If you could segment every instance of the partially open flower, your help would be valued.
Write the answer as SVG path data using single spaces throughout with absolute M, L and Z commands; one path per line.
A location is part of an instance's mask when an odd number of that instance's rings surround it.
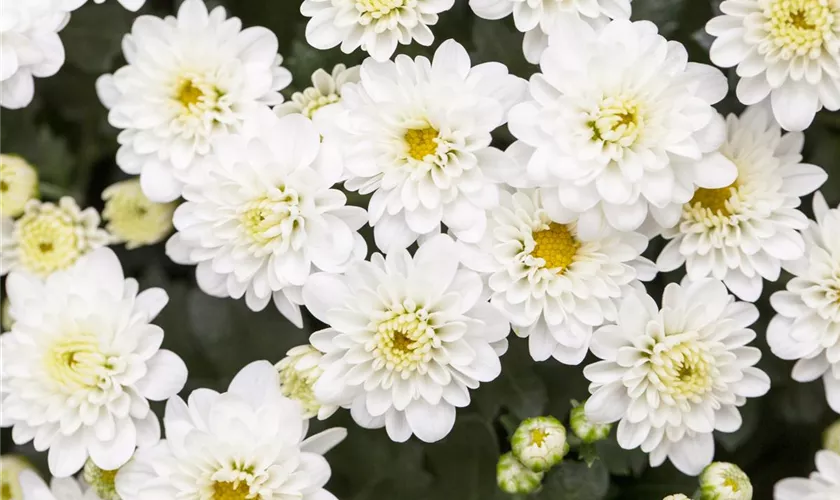
M 566 429 L 560 421 L 550 416 L 525 419 L 514 432 L 511 442 L 514 456 L 524 465 L 535 472 L 543 472 L 560 463 L 568 452 L 569 446 L 566 440 Z
M 141 246 L 152 245 L 161 241 L 171 233 L 173 228 L 172 217 L 177 204 L 173 202 L 167 203 L 157 203 L 148 199 L 142 191 L 139 178 L 114 183 L 102 192 L 102 199 L 106 202 L 102 214 L 107 224 L 106 228 L 117 240 L 125 243 L 127 249 L 133 249 Z
M 0 154 L 0 217 L 16 217 L 22 214 L 25 206 L 28 201 L 38 196 L 38 178 L 36 170 L 30 164 L 20 157 L 13 155 Z
M 536 491 L 540 487 L 544 474 L 541 472 L 534 472 L 526 467 L 510 452 L 501 456 L 497 464 L 497 484 L 502 491 L 512 494 L 526 494 Z
M 705 468 L 700 476 L 701 500 L 752 500 L 753 488 L 748 476 L 737 465 L 724 462 L 713 462 Z
M 585 443 L 591 443 L 608 438 L 612 426 L 611 424 L 599 424 L 591 422 L 586 416 L 584 406 L 585 402 L 580 404 L 576 404 L 571 411 L 570 418 L 570 426 L 574 434 Z

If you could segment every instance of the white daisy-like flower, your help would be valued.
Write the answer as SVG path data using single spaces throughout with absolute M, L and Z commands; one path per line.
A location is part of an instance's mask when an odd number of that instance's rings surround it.
M 773 496 L 773 500 L 834 500 L 840 497 L 840 454 L 827 450 L 822 450 L 816 453 L 815 459 L 817 471 L 811 473 L 810 478 L 786 478 L 775 484 Z
M 656 260 L 661 271 L 671 271 L 685 263 L 689 278 L 695 280 L 709 276 L 722 280 L 733 293 L 743 300 L 754 301 L 761 295 L 763 279 L 776 281 L 785 262 L 798 259 L 804 254 L 805 244 L 798 231 L 808 226 L 808 219 L 799 209 L 800 197 L 812 192 L 825 182 L 828 176 L 822 168 L 802 162 L 803 134 L 797 133 L 783 134 L 765 107 L 751 107 L 740 118 L 732 114 L 727 117 L 726 140 L 719 151 L 736 165 L 739 174 L 731 185 L 715 189 L 698 188 L 691 200 L 683 206 L 679 225 L 664 230 L 663 236 L 670 240 Z
M 512 14 L 516 28 L 525 33 L 523 43 L 523 52 L 527 61 L 533 64 L 538 64 L 542 53 L 548 45 L 548 35 L 553 29 L 558 18 L 564 16 L 573 16 L 584 20 L 597 27 L 612 19 L 629 19 L 631 12 L 631 0 L 470 0 L 469 4 L 474 13 L 483 19 L 496 20 Z
M 509 326 L 500 312 L 485 301 L 481 277 L 476 273 L 459 267 L 457 247 L 447 235 L 437 235 L 420 246 L 413 258 L 405 250 L 392 252 L 385 257 L 377 253 L 370 260 L 353 263 L 343 275 L 322 273 L 312 277 L 302 290 L 306 306 L 315 317 L 331 326 L 311 335 L 310 343 L 325 354 L 320 363 L 324 371 L 314 386 L 315 395 L 321 402 L 350 407 L 353 419 L 364 428 L 386 428 L 389 438 L 398 442 L 406 441 L 413 434 L 425 442 L 439 441 L 453 428 L 457 407 L 466 407 L 470 401 L 469 390 L 496 378 L 501 372 L 499 356 L 506 351 Z
M 833 111 L 840 109 L 840 0 L 726 0 L 719 6 L 723 14 L 709 21 L 705 31 L 718 38 L 712 43 L 710 55 L 712 62 L 721 67 L 735 67 L 740 80 L 736 90 L 738 100 L 747 105 L 756 104 L 769 96 L 775 118 L 785 130 L 802 131 L 811 124 L 816 113 L 824 107 Z
M 805 241 L 806 251 L 800 259 L 785 264 L 785 268 L 794 275 L 784 290 L 776 292 L 771 296 L 771 304 L 777 313 L 770 322 L 767 329 L 767 340 L 772 352 L 781 359 L 798 360 L 792 371 L 793 379 L 804 383 L 822 377 L 828 402 L 834 411 L 840 413 L 840 300 L 840 215 L 840 208 L 829 209 L 821 193 L 814 195 L 813 206 L 816 222 L 812 222 L 802 233 Z
M 323 51 L 340 45 L 342 52 L 348 54 L 360 47 L 378 61 L 387 61 L 396 49 L 398 44 L 408 45 L 413 41 L 425 46 L 431 45 L 434 37 L 429 27 L 437 23 L 439 14 L 452 8 L 455 0 L 304 0 L 299 11 L 305 16 L 311 18 L 306 25 L 306 40 L 312 46 Z
M 0 2 L 0 81 L 0 106 L 11 109 L 17 109 L 25 107 L 31 102 L 34 95 L 34 77 L 42 78 L 51 76 L 58 72 L 65 60 L 64 47 L 58 34 L 70 19 L 70 12 L 85 0 L 28 0 Z
M 166 438 L 153 447 L 138 450 L 133 460 L 120 470 L 116 478 L 116 488 L 122 500 L 164 499 L 195 500 L 295 499 L 306 500 L 337 500 L 323 488 L 330 476 L 330 467 L 323 454 L 344 439 L 347 430 L 333 428 L 304 439 L 308 428 L 308 420 L 302 417 L 300 404 L 281 395 L 278 373 L 268 361 L 256 361 L 243 368 L 235 377 L 226 392 L 221 394 L 209 389 L 199 389 L 192 392 L 187 403 L 177 397 L 168 400 L 164 421 Z
M 491 132 L 505 123 L 507 110 L 518 101 L 525 89 L 525 81 L 509 74 L 505 66 L 498 63 L 486 63 L 472 67 L 466 49 L 453 40 L 448 40 L 438 48 L 431 62 L 422 55 L 414 59 L 399 54 L 394 62 L 378 62 L 368 59 L 362 64 L 360 84 L 345 84 L 341 105 L 343 112 L 338 118 L 343 133 L 335 142 L 346 153 L 347 188 L 364 194 L 373 193 L 369 206 L 369 215 L 377 246 L 384 251 L 406 248 L 420 236 L 437 234 L 443 222 L 458 239 L 474 242 L 481 237 L 486 226 L 486 211 L 498 202 L 499 184 L 518 173 L 513 159 L 491 145 Z
M 115 183 L 103 190 L 102 195 L 105 205 L 102 212 L 102 216 L 106 223 L 106 229 L 114 237 L 114 241 L 124 242 L 128 250 L 160 242 L 170 234 L 173 228 L 172 217 L 177 204 L 173 202 L 165 203 L 157 203 L 150 200 L 142 191 L 139 179 L 135 178 Z
M 342 88 L 346 83 L 357 83 L 360 78 L 360 66 L 355 66 L 348 68 L 343 64 L 337 64 L 330 74 L 320 68 L 312 74 L 311 80 L 313 85 L 300 92 L 295 92 L 290 100 L 274 107 L 275 113 L 279 116 L 295 113 L 302 114 L 307 117 L 314 120 L 315 115 L 328 109 L 334 109 L 336 104 L 341 100 Z
M 319 420 L 326 419 L 339 408 L 333 405 L 323 405 L 315 397 L 313 387 L 324 370 L 318 365 L 324 354 L 309 344 L 295 347 L 289 350 L 284 358 L 274 366 L 280 375 L 281 390 L 284 396 L 297 401 L 301 404 L 304 418 L 311 418 L 317 416 Z
M 708 278 L 682 285 L 671 283 L 665 288 L 661 311 L 649 295 L 636 291 L 629 292 L 622 300 L 616 324 L 601 327 L 594 334 L 590 350 L 602 360 L 587 366 L 584 370 L 592 395 L 585 404 L 586 416 L 596 423 L 618 422 L 617 441 L 625 449 L 641 448 L 649 457 L 652 466 L 660 466 L 667 458 L 683 473 L 696 476 L 712 461 L 714 454 L 713 431 L 733 432 L 741 426 L 742 420 L 738 409 L 748 398 L 761 396 L 769 390 L 770 380 L 766 374 L 753 366 L 761 357 L 761 350 L 746 345 L 757 336 L 749 327 L 758 317 L 758 310 L 753 304 L 734 300 L 720 281 Z
M 132 12 L 136 12 L 144 5 L 146 0 L 118 0 L 119 3 L 126 9 Z M 107 0 L 92 0 L 97 4 L 102 4 Z M 64 0 L 73 2 L 78 3 L 80 0 Z M 81 0 L 85 4 L 88 0 Z
M 182 389 L 187 377 L 187 367 L 177 355 L 160 347 L 164 330 L 150 323 L 168 301 L 166 292 L 155 287 L 138 294 L 138 283 L 133 279 L 125 279 L 119 260 L 110 249 L 102 248 L 82 258 L 70 269 L 53 273 L 44 280 L 30 274 L 15 272 L 9 275 L 6 285 L 15 322 L 11 332 L 0 336 L 2 356 L 2 384 L 0 396 L 3 409 L 1 425 L 11 427 L 14 443 L 21 444 L 34 440 L 35 450 L 49 450 L 48 460 L 51 474 L 65 478 L 80 470 L 89 456 L 98 467 L 107 470 L 117 469 L 129 459 L 137 446 L 150 446 L 160 438 L 158 419 L 150 409 L 149 402 L 166 400 Z
M 17 217 L 22 214 L 28 201 L 38 196 L 38 175 L 35 168 L 19 156 L 0 154 L 0 218 L 11 217 Z
M 541 58 L 541 71 L 530 79 L 531 100 L 513 107 L 509 117 L 509 129 L 519 140 L 508 149 L 527 169 L 527 176 L 513 184 L 545 187 L 544 204 L 554 220 L 569 218 L 571 213 L 579 213 L 581 234 L 588 239 L 612 227 L 623 232 L 638 229 L 649 215 L 662 227 L 672 227 L 679 219 L 682 205 L 690 200 L 696 187 L 718 188 L 730 185 L 738 174 L 734 165 L 717 151 L 725 136 L 724 119 L 711 107 L 728 93 L 726 79 L 717 68 L 687 61 L 688 55 L 683 45 L 660 37 L 654 24 L 646 21 L 612 21 L 599 31 L 580 20 L 563 18 L 549 38 L 549 45 Z
M 240 298 L 245 297 L 248 307 L 255 311 L 263 309 L 272 299 L 278 310 L 297 326 L 302 327 L 300 288 L 317 271 L 342 272 L 351 260 L 365 258 L 367 245 L 357 231 L 367 219 L 364 209 L 346 205 L 346 195 L 333 187 L 343 174 L 341 156 L 331 148 L 322 147 L 319 135 L 311 121 L 297 113 L 279 118 L 269 111 L 257 115 L 242 134 L 218 140 L 215 149 L 215 157 L 201 180 L 187 184 L 184 190 L 185 202 L 176 209 L 173 222 L 178 232 L 167 241 L 166 252 L 178 264 L 197 264 L 196 276 L 199 287 L 211 296 Z
M 518 336 L 528 338 L 530 354 L 538 362 L 552 357 L 570 366 L 579 364 L 586 355 L 594 328 L 617 318 L 617 301 L 634 286 L 640 286 L 638 278 L 651 279 L 656 272 L 651 262 L 640 257 L 649 240 L 641 234 L 630 232 L 614 232 L 602 237 L 586 240 L 580 238 L 581 224 L 576 218 L 553 220 L 544 208 L 541 191 L 521 190 L 514 193 L 502 192 L 499 204 L 491 213 L 489 226 L 482 241 L 477 245 L 461 245 L 464 265 L 481 273 L 489 273 L 489 286 L 492 291 L 491 303 L 506 314 Z
M 202 164 L 217 139 L 238 133 L 253 115 L 283 101 L 279 91 L 291 83 L 291 74 L 281 64 L 276 36 L 266 28 L 254 27 L 241 30 L 241 20 L 227 17 L 223 7 L 216 7 L 209 14 L 203 0 L 186 0 L 180 6 L 177 17 L 156 18 L 152 16 L 140 16 L 134 22 L 131 33 L 125 36 L 122 46 L 128 64 L 112 74 L 104 75 L 97 80 L 97 91 L 102 102 L 110 111 L 108 116 L 110 124 L 120 129 L 117 163 L 125 173 L 140 175 L 143 192 L 154 202 L 168 202 L 180 196 L 183 183 L 195 176 L 201 176 Z
M 0 276 L 14 270 L 18 270 L 41 276 L 46 276 L 56 271 L 66 269 L 73 264 L 82 256 L 111 242 L 111 236 L 104 230 L 99 228 L 100 216 L 92 206 L 82 210 L 71 197 L 62 197 L 58 205 L 37 200 L 31 200 L 26 204 L 23 216 L 14 221 L 9 218 L 0 218 Z

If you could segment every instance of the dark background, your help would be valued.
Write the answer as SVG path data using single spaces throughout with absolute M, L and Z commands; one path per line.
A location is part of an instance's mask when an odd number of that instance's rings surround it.
M 347 440 L 328 455 L 334 473 L 328 488 L 342 500 L 418 499 L 487 500 L 510 498 L 495 487 L 495 464 L 500 453 L 508 450 L 507 432 L 501 422 L 550 413 L 567 422 L 571 399 L 584 400 L 588 387 L 579 367 L 567 367 L 555 361 L 533 363 L 527 352 L 526 341 L 511 335 L 511 350 L 504 356 L 502 377 L 474 392 L 471 407 L 460 410 L 453 432 L 443 441 L 429 446 L 414 439 L 404 444 L 391 443 L 384 430 L 369 431 L 358 428 L 343 409 L 325 423 L 312 421 L 313 429 L 342 425 L 351 431 Z M 44 199 L 70 194 L 83 206 L 102 207 L 102 189 L 125 176 L 114 163 L 117 131 L 107 124 L 106 111 L 94 93 L 95 78 L 124 64 L 119 43 L 135 16 L 111 0 L 100 6 L 91 2 L 76 12 L 61 34 L 68 60 L 57 76 L 36 80 L 35 100 L 24 110 L 2 112 L 0 151 L 21 155 L 38 167 Z M 306 342 L 308 333 L 320 327 L 308 316 L 304 330 L 297 330 L 272 308 L 257 314 L 248 310 L 243 301 L 215 299 L 203 294 L 195 285 L 192 268 L 174 264 L 165 256 L 162 245 L 130 251 L 117 249 L 128 276 L 139 278 L 142 288 L 161 286 L 170 294 L 170 302 L 156 322 L 166 330 L 164 345 L 185 359 L 191 374 L 183 395 L 200 386 L 223 390 L 237 370 L 255 359 L 279 360 L 289 348 Z M 740 464 L 754 481 L 756 499 L 771 499 L 773 483 L 784 477 L 809 474 L 823 429 L 838 417 L 827 407 L 821 381 L 803 385 L 790 380 L 791 363 L 774 358 L 764 341 L 764 330 L 773 313 L 766 298 L 790 278 L 784 274 L 778 283 L 765 283 L 765 292 L 758 304 L 763 314 L 755 328 L 760 336 L 756 342 L 765 354 L 758 366 L 771 376 L 773 387 L 767 396 L 752 400 L 741 410 L 745 421 L 738 433 L 718 435 L 716 459 Z M 613 437 L 597 446 L 601 459 L 590 468 L 569 456 L 562 466 L 551 471 L 536 498 L 558 500 L 657 499 L 678 491 L 690 495 L 696 490 L 696 479 L 682 475 L 668 463 L 656 469 L 649 468 L 644 453 L 620 450 Z M 261 25 L 273 30 L 295 82 L 283 94 L 307 88 L 312 71 L 342 63 L 349 66 L 361 62 L 363 53 L 343 54 L 337 49 L 320 52 L 305 43 L 305 18 L 298 13 L 299 0 L 209 0 L 208 6 L 225 5 L 231 14 L 241 17 L 245 26 Z M 521 54 L 522 34 L 516 31 L 511 20 L 487 21 L 474 16 L 465 0 L 458 0 L 432 29 L 436 39 L 432 47 L 400 46 L 397 53 L 431 55 L 438 44 L 451 37 L 466 46 L 475 63 L 496 60 L 526 79 L 537 70 Z M 633 18 L 655 21 L 664 37 L 684 43 L 693 61 L 709 63 L 708 48 L 712 40 L 702 29 L 717 9 L 715 0 L 633 0 Z M 832 207 L 840 200 L 840 113 L 820 112 L 807 133 L 805 160 L 826 168 L 830 179 L 821 189 Z M 8 428 L 2 431 L 2 451 L 24 454 L 46 471 L 46 454 L 37 454 L 30 446 L 14 447 Z M 140 13 L 161 16 L 175 12 L 178 0 L 149 0 Z M 680 279 L 683 270 L 661 276 L 648 288 L 657 300 L 666 283 Z M 725 113 L 742 111 L 734 95 L 735 75 L 729 71 L 733 92 L 718 108 Z M 496 134 L 497 146 L 506 147 L 512 139 L 505 129 Z M 655 239 L 647 254 L 654 258 L 663 243 Z M 367 201 L 351 194 L 351 202 L 364 206 Z M 809 195 L 803 202 L 811 216 Z

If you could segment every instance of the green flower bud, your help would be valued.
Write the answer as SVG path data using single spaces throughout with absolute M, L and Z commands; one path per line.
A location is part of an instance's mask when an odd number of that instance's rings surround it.
M 752 500 L 753 488 L 748 476 L 735 464 L 723 462 L 714 462 L 705 468 L 700 476 L 701 500 Z
M 569 448 L 566 438 L 566 430 L 562 423 L 555 418 L 550 416 L 525 419 L 514 432 L 511 442 L 514 456 L 524 465 L 535 472 L 543 472 L 560 463 L 568 452 Z
M 584 403 L 573 402 L 574 406 L 571 411 L 570 416 L 570 426 L 574 434 L 585 443 L 591 443 L 608 438 L 611 428 L 611 424 L 599 424 L 593 423 L 586 417 L 584 409 Z
M 508 452 L 500 457 L 497 466 L 497 484 L 502 491 L 512 494 L 525 494 L 533 492 L 539 489 L 544 475 L 542 472 L 533 472 L 526 467 L 514 457 L 512 453 Z

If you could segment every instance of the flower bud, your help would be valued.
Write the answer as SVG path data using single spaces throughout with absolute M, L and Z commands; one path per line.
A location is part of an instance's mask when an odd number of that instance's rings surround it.
M 22 214 L 28 200 L 38 197 L 38 178 L 36 170 L 27 162 L 18 156 L 0 154 L 0 217 L 16 217 Z
M 748 476 L 735 464 L 723 462 L 713 462 L 704 469 L 700 476 L 701 500 L 752 500 L 753 488 Z
M 317 415 L 319 419 L 324 419 L 333 413 L 338 407 L 326 405 L 321 405 L 314 395 L 313 386 L 323 372 L 318 364 L 323 354 L 312 346 L 307 344 L 295 347 L 288 351 L 286 357 L 275 365 L 280 375 L 281 391 L 285 396 L 301 403 L 304 413 L 303 418 L 311 418 Z
M 536 472 L 543 472 L 560 463 L 568 452 L 569 448 L 566 438 L 566 430 L 562 423 L 552 416 L 525 419 L 514 432 L 511 442 L 513 454 L 523 465 Z
M 585 443 L 591 443 L 608 438 L 611 428 L 611 424 L 599 424 L 593 423 L 586 417 L 584 407 L 585 402 L 578 404 L 575 402 L 570 415 L 570 426 L 574 434 Z
M 526 467 L 514 457 L 512 453 L 508 452 L 501 456 L 497 464 L 497 484 L 502 491 L 512 494 L 527 494 L 535 491 L 540 487 L 544 474 L 541 472 L 533 472 Z
M 117 240 L 126 244 L 126 248 L 131 249 L 160 242 L 172 232 L 173 226 L 172 219 L 177 203 L 154 203 L 143 194 L 139 179 L 131 179 L 113 184 L 103 191 L 102 199 L 106 202 L 101 216 L 107 223 L 106 228 Z

